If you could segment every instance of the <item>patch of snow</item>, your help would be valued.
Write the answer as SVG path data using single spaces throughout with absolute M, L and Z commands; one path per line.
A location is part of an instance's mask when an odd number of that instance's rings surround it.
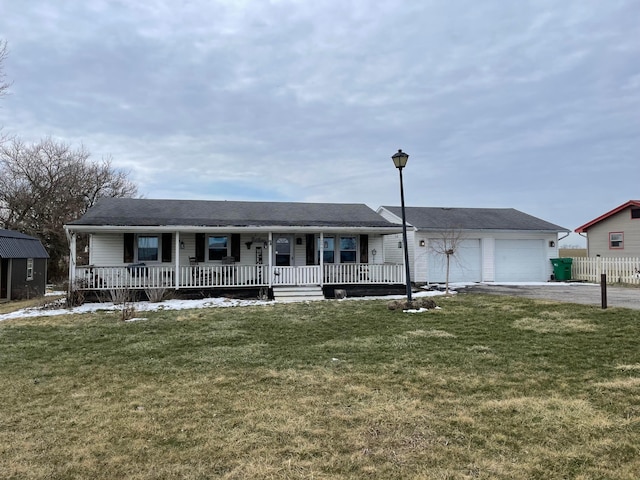
M 136 302 L 131 304 L 137 312 L 207 308 L 220 308 L 265 305 L 274 305 L 276 301 L 254 300 L 243 300 L 218 297 L 193 300 L 174 299 L 156 303 L 146 302 Z M 80 306 L 71 308 L 56 308 L 50 309 L 39 307 L 28 308 L 0 315 L 0 321 L 18 318 L 90 313 L 100 311 L 122 311 L 122 305 L 106 302 L 104 303 L 86 303 Z M 484 285 L 514 285 L 569 286 L 598 285 L 579 282 L 505 282 L 501 283 L 491 282 L 480 282 Z M 377 300 L 385 300 L 404 299 L 407 295 L 388 295 L 384 296 L 347 297 L 339 301 Z M 443 290 L 424 290 L 412 293 L 414 298 L 446 295 Z M 477 284 L 472 282 L 466 283 L 449 283 L 450 294 L 455 294 L 456 290 Z M 65 295 L 66 292 L 55 291 L 47 293 L 47 295 Z M 411 313 L 418 313 L 426 309 L 407 311 Z
M 47 291 L 45 294 L 45 296 L 62 296 L 66 295 L 67 292 L 63 291 Z
M 241 300 L 225 298 L 204 298 L 206 299 L 188 300 L 183 300 L 177 299 L 154 303 L 148 302 L 136 302 L 129 304 L 134 307 L 136 312 L 143 312 L 163 310 L 176 310 L 221 307 L 237 307 L 255 305 L 268 305 L 275 302 L 258 300 Z M 41 307 L 36 307 L 28 308 L 0 315 L 0 321 L 17 318 L 92 313 L 100 311 L 122 311 L 122 305 L 109 302 L 102 303 L 86 303 L 77 307 L 53 309 L 44 309 Z

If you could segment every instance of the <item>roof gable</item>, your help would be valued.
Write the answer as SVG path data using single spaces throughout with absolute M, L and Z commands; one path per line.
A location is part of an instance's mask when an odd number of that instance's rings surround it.
M 50 258 L 42 244 L 38 239 L 16 231 L 0 229 L 0 258 Z
M 365 204 L 298 203 L 290 202 L 262 202 L 183 200 L 140 199 L 122 198 L 102 198 L 83 217 L 67 224 L 72 227 L 76 225 L 105 226 L 187 226 L 232 227 L 297 226 L 358 227 L 397 227 L 393 223 L 388 222 Z
M 451 229 L 474 230 L 507 230 L 530 231 L 569 232 L 570 230 L 511 208 L 457 208 L 435 207 L 405 207 L 406 221 L 419 230 L 446 230 Z M 393 206 L 382 206 L 387 210 L 400 219 L 402 214 L 401 207 Z
M 598 223 L 617 214 L 622 211 L 628 208 L 633 207 L 640 207 L 640 200 L 629 200 L 629 201 L 615 208 L 591 221 L 575 229 L 575 233 L 586 233 L 589 228 Z

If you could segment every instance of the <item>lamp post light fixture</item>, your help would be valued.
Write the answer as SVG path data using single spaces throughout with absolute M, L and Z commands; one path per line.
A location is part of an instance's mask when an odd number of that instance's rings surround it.
M 406 166 L 409 156 L 400 149 L 391 157 L 395 166 L 399 171 L 400 183 L 401 205 L 402 216 L 403 236 L 404 261 L 405 265 L 406 287 L 407 300 L 409 309 L 412 301 L 412 295 L 410 275 L 410 270 L 408 250 L 406 220 L 404 196 L 402 169 Z

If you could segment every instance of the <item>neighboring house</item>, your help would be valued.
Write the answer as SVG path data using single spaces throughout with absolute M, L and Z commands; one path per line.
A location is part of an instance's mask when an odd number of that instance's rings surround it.
M 403 285 L 403 266 L 383 264 L 383 239 L 385 234 L 399 232 L 401 228 L 385 220 L 364 204 L 347 204 L 133 199 L 125 198 L 102 198 L 82 218 L 65 225 L 70 242 L 70 283 L 75 290 L 92 290 L 168 288 L 179 290 L 230 289 L 261 290 L 287 286 L 310 286 L 323 289 L 325 295 L 332 296 L 335 288 L 346 289 L 352 293 L 359 287 Z M 78 234 L 89 235 L 89 265 L 76 265 L 76 238 Z
M 513 209 L 507 208 L 463 208 L 407 207 L 406 212 L 409 260 L 412 280 L 417 283 L 443 283 L 446 278 L 446 255 L 441 253 L 444 242 L 458 237 L 458 248 L 450 263 L 450 282 L 502 282 L 547 281 L 551 279 L 553 268 L 550 259 L 558 256 L 558 236 L 559 232 L 570 233 L 567 229 Z M 385 237 L 385 261 L 399 261 L 403 254 L 401 233 Z M 402 208 L 394 206 L 382 206 L 376 211 L 386 219 L 394 223 L 402 224 Z
M 586 234 L 587 242 L 587 253 L 589 257 L 640 257 L 640 200 L 631 200 L 579 227 L 574 231 L 580 234 Z
M 15 231 L 0 229 L 0 301 L 7 300 L 15 300 L 43 296 L 46 290 L 47 260 L 49 256 L 42 244 L 38 239 Z

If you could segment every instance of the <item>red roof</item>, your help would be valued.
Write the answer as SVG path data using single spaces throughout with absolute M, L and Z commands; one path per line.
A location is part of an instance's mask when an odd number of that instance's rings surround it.
M 575 233 L 584 233 L 592 226 L 607 218 L 608 218 L 631 206 L 640 207 L 640 200 L 629 200 L 629 201 L 600 216 L 597 218 L 575 229 Z

